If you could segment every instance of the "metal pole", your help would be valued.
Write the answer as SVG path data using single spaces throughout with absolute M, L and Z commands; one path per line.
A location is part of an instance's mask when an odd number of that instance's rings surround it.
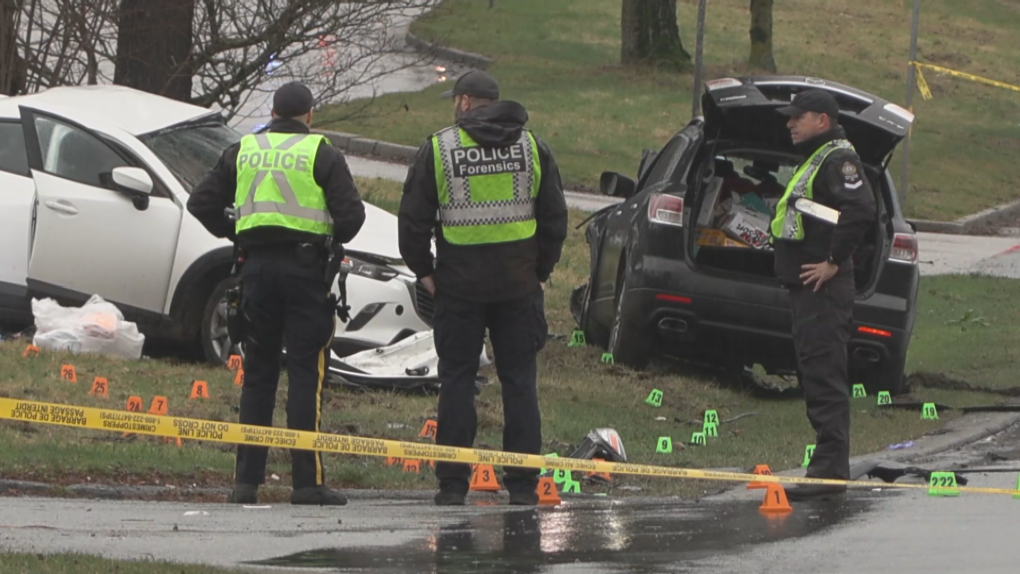
M 700 115 L 700 107 L 701 99 L 700 95 L 702 82 L 703 64 L 704 32 L 705 24 L 706 6 L 707 0 L 699 0 L 697 33 L 695 63 L 693 97 L 693 105 L 692 118 Z
M 903 159 L 901 171 L 901 179 L 899 191 L 901 205 L 905 208 L 908 191 L 908 181 L 909 149 L 912 136 L 913 123 L 903 144 Z M 914 0 L 911 27 L 911 39 L 909 55 L 910 62 L 916 61 L 917 53 L 917 45 L 919 26 L 920 0 Z M 907 90 L 906 103 L 907 109 L 913 112 L 913 98 L 916 86 L 915 67 L 908 62 L 907 71 Z

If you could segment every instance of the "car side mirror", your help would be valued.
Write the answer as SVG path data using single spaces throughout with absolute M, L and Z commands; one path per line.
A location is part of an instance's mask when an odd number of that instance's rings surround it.
M 636 189 L 636 183 L 633 179 L 618 173 L 606 171 L 602 173 L 600 179 L 600 189 L 602 193 L 609 196 L 618 197 L 626 199 L 633 195 Z
M 137 194 L 147 196 L 151 194 L 153 187 L 153 181 L 147 172 L 143 169 L 135 167 L 117 167 L 112 170 L 112 182 L 119 190 L 124 191 L 132 195 Z

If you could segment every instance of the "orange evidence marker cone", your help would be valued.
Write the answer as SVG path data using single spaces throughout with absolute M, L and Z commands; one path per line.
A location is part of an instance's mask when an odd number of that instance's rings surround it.
M 558 493 L 557 487 L 554 481 L 553 477 L 540 477 L 537 488 L 537 492 L 539 496 L 539 504 L 552 504 L 556 505 L 561 503 L 562 501 Z
M 388 466 L 401 465 L 403 461 L 399 458 L 391 457 L 387 457 L 384 463 L 384 464 Z
M 72 383 L 77 383 L 76 368 L 72 365 L 65 364 L 61 366 L 61 379 L 68 381 Z
M 403 472 L 420 473 L 420 460 L 405 460 L 403 463 Z
M 494 469 L 492 465 L 479 465 L 473 474 L 470 485 L 469 490 L 496 492 L 500 491 L 500 486 L 496 478 Z
M 189 400 L 199 398 L 210 399 L 207 382 L 203 380 L 194 380 Z
M 141 397 L 137 396 L 130 396 L 127 402 L 126 406 L 126 410 L 130 412 L 142 412 L 142 401 Z M 122 437 L 134 436 L 135 433 L 125 432 Z
M 753 473 L 757 475 L 772 475 L 771 471 L 768 465 L 756 465 Z M 770 483 L 761 482 L 757 481 L 752 481 L 747 485 L 747 489 L 761 489 L 766 488 Z
M 435 439 L 437 430 L 437 422 L 433 420 L 427 420 L 425 424 L 421 430 L 418 436 L 428 438 Z
M 155 396 L 153 399 L 148 412 L 149 414 L 166 415 L 168 412 L 168 403 L 166 397 L 162 396 Z
M 228 362 L 228 369 L 236 371 L 242 367 L 242 359 L 240 355 L 230 355 Z
M 244 372 L 243 368 L 238 368 L 235 375 L 233 382 L 235 386 L 243 386 L 244 378 Z
M 40 348 L 34 345 L 28 344 L 23 353 L 23 357 L 26 358 L 30 356 L 39 356 L 40 352 Z
M 88 395 L 98 396 L 104 398 L 108 398 L 108 380 L 103 377 L 95 377 Z
M 789 503 L 786 494 L 785 489 L 780 483 L 768 483 L 767 490 L 763 502 L 759 509 L 763 513 L 779 513 L 792 512 L 792 508 Z

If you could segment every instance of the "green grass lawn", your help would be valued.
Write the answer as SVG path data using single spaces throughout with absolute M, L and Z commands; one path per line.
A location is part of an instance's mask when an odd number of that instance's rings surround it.
M 594 188 L 603 169 L 634 174 L 643 148 L 659 149 L 691 117 L 691 74 L 629 70 L 619 66 L 620 0 L 502 0 L 491 10 L 478 0 L 446 0 L 440 8 L 413 24 L 412 31 L 423 38 L 495 58 L 491 72 L 500 79 L 504 98 L 521 101 L 530 110 L 530 127 L 550 144 L 561 166 L 564 181 L 574 188 Z M 915 95 L 916 122 L 911 153 L 911 182 L 906 208 L 909 217 L 948 221 L 1019 197 L 1020 169 L 1015 161 L 1020 144 L 1020 94 L 928 72 L 925 76 L 935 97 L 928 102 Z M 829 0 L 821 10 L 818 0 L 785 0 L 774 8 L 775 54 L 780 73 L 818 76 L 856 86 L 898 103 L 904 104 L 911 4 L 908 0 Z M 1020 85 L 1020 43 L 1014 40 L 1020 24 L 1020 4 L 998 0 L 928 0 L 923 4 L 918 60 Z M 416 94 L 388 94 L 373 102 L 361 119 L 344 119 L 365 105 L 361 102 L 327 109 L 317 115 L 319 126 L 410 145 L 420 145 L 430 133 L 451 123 L 452 105 L 437 95 L 450 86 L 443 83 Z M 748 0 L 713 0 L 709 6 L 705 37 L 706 74 L 708 78 L 747 73 Z M 678 2 L 678 19 L 686 49 L 694 53 L 697 1 Z M 890 167 L 898 174 L 901 163 L 896 157 Z
M 107 574 L 114 572 L 121 574 L 238 574 L 242 572 L 250 572 L 254 570 L 224 569 L 193 565 L 184 565 L 163 561 L 146 560 L 138 561 L 113 560 L 75 553 L 68 553 L 49 555 L 22 553 L 0 553 L 0 572 L 22 574 Z
M 599 363 L 599 348 L 568 348 L 564 340 L 551 340 L 540 356 L 539 389 L 543 419 L 544 452 L 568 456 L 594 427 L 613 427 L 621 434 L 631 462 L 702 468 L 770 466 L 773 470 L 798 466 L 813 436 L 800 398 L 763 400 L 737 388 L 720 375 L 680 364 L 663 363 L 644 373 Z M 233 445 L 186 441 L 181 448 L 154 438 L 2 420 L 0 424 L 0 477 L 68 483 L 105 482 L 136 485 L 229 486 L 233 467 Z M 119 361 L 93 356 L 45 352 L 39 357 L 22 358 L 25 341 L 0 341 L 0 395 L 30 400 L 123 409 L 129 396 L 140 396 L 146 409 L 157 394 L 168 398 L 170 414 L 220 421 L 236 421 L 240 393 L 228 369 L 168 360 Z M 1007 281 L 966 277 L 924 278 L 920 314 L 909 369 L 946 372 L 983 385 L 1002 387 L 1014 385 L 1020 308 Z M 414 441 L 425 421 L 436 416 L 436 398 L 330 388 L 323 396 L 324 432 Z M 920 421 L 918 412 L 878 409 L 873 396 L 853 401 L 852 446 L 855 455 L 884 449 L 887 445 L 918 437 L 959 415 L 953 412 L 940 413 L 940 422 Z M 419 475 L 384 465 L 382 458 L 326 455 L 326 474 L 330 484 L 343 488 L 434 489 L 436 480 L 427 464 Z M 570 233 L 561 262 L 547 287 L 547 311 L 551 332 L 568 336 L 574 326 L 568 310 L 569 291 L 587 277 L 587 254 L 581 231 L 572 229 L 585 214 L 572 212 Z M 478 447 L 497 449 L 501 447 L 502 403 L 492 366 L 483 371 L 493 382 L 478 396 Z M 704 409 L 716 409 L 723 421 L 744 413 L 757 413 L 720 426 L 720 436 L 705 447 L 686 446 L 695 427 L 681 421 L 700 418 Z M 707 487 L 701 483 L 625 476 L 615 483 L 642 486 L 644 493 L 698 495 Z M 994 403 L 1001 398 L 988 394 L 916 388 L 914 397 L 959 406 Z M 268 471 L 280 476 L 265 493 L 265 500 L 286 500 L 290 474 L 288 451 L 271 449 Z M 360 189 L 393 210 L 399 201 L 400 185 L 392 182 L 358 180 Z M 96 375 L 109 379 L 109 398 L 89 396 L 88 389 Z M 211 399 L 188 399 L 194 379 L 208 381 Z M 275 425 L 285 426 L 286 376 L 280 387 Z M 60 380 L 60 368 L 65 362 L 76 366 L 78 384 Z M 661 436 L 670 436 L 675 446 L 672 454 L 657 454 L 654 447 Z M 652 407 L 644 401 L 654 388 L 664 392 L 662 407 Z M 607 491 L 603 486 L 584 484 L 585 492 Z M 946 323 L 963 317 L 969 308 L 973 310 L 964 324 Z

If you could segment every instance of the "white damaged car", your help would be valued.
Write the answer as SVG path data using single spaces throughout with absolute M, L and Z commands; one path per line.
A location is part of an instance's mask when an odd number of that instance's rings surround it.
M 184 342 L 197 356 L 214 363 L 224 362 L 237 348 L 227 335 L 225 291 L 231 286 L 232 242 L 212 236 L 185 209 L 189 191 L 218 159 L 224 149 L 241 138 L 218 112 L 120 86 L 57 87 L 36 94 L 0 99 L 0 271 L 0 324 L 11 329 L 32 325 L 31 299 L 49 297 L 64 305 L 80 306 L 95 293 L 117 306 L 149 340 Z M 403 264 L 398 251 L 396 216 L 366 202 L 367 218 L 359 235 L 345 247 L 354 267 L 346 283 L 352 319 L 345 324 L 338 320 L 333 349 L 338 356 L 388 345 L 431 327 L 432 298 Z

